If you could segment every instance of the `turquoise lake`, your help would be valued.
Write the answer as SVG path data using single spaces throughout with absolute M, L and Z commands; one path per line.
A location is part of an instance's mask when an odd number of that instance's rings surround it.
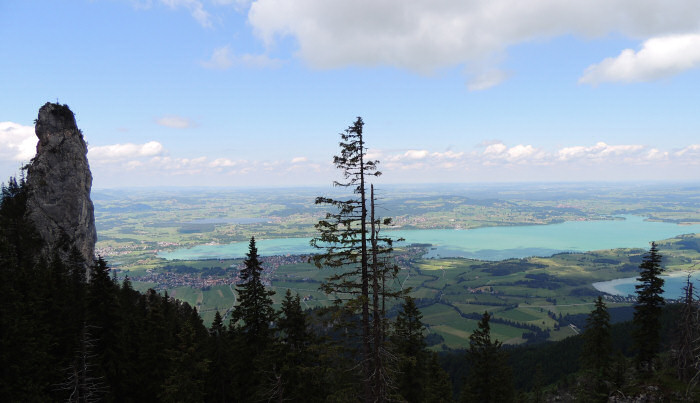
M 649 222 L 638 216 L 622 216 L 625 219 L 597 221 L 576 221 L 546 225 L 489 227 L 469 230 L 435 229 L 400 231 L 385 231 L 384 235 L 390 235 L 396 238 L 402 237 L 407 240 L 396 246 L 414 243 L 433 244 L 427 257 L 461 257 L 492 261 L 533 256 L 548 256 L 562 252 L 581 252 L 595 250 L 621 248 L 640 248 L 649 249 L 649 242 L 671 238 L 681 234 L 700 233 L 700 225 L 679 226 L 671 223 Z M 185 260 L 244 257 L 248 247 L 248 241 L 222 245 L 200 245 L 190 248 L 184 248 L 169 252 L 161 252 L 157 256 L 170 260 Z M 260 256 L 315 253 L 319 251 L 309 246 L 309 238 L 281 238 L 279 239 L 256 239 Z
M 636 278 L 622 278 L 603 282 L 593 283 L 593 286 L 598 290 L 609 294 L 625 296 L 631 295 L 635 295 Z M 683 288 L 686 284 L 687 278 L 687 274 L 678 273 L 678 275 L 670 276 L 662 276 L 665 280 L 663 298 L 677 299 L 683 297 Z M 699 286 L 698 281 L 700 281 L 700 272 L 694 272 L 691 276 L 691 281 L 695 290 Z

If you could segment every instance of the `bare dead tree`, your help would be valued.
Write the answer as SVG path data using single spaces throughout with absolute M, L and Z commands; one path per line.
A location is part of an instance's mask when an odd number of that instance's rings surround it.
M 66 380 L 62 383 L 56 389 L 69 392 L 68 402 L 84 403 L 101 401 L 108 389 L 103 377 L 96 375 L 95 364 L 96 356 L 93 352 L 95 347 L 93 338 L 90 333 L 90 326 L 84 323 L 81 330 L 79 344 L 77 348 L 71 365 L 65 369 L 67 376 Z

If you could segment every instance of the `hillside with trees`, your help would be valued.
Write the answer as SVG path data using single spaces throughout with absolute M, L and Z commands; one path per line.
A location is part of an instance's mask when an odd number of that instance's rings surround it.
M 77 249 L 64 254 L 39 252 L 47 248 L 28 215 L 28 186 L 23 178 L 3 184 L 0 205 L 0 391 L 3 401 L 111 401 L 260 402 L 264 401 L 335 402 L 382 402 L 639 401 L 698 401 L 700 392 L 696 387 L 699 371 L 698 304 L 689 278 L 682 303 L 664 307 L 661 257 L 654 243 L 641 259 L 633 321 L 614 324 L 601 296 L 586 319 L 583 334 L 558 342 L 512 347 L 493 337 L 492 325 L 500 320 L 485 310 L 470 337 L 467 351 L 445 349 L 440 354 L 428 349 L 428 337 L 419 304 L 403 290 L 390 286 L 398 268 L 390 258 L 393 241 L 380 232 L 390 221 L 376 216 L 374 188 L 368 179 L 379 174 L 376 161 L 367 160 L 360 117 L 341 136 L 341 152 L 334 161 L 346 180 L 335 184 L 351 190 L 351 196 L 342 199 L 318 198 L 317 203 L 333 209 L 316 225 L 320 233 L 313 243 L 321 252 L 311 258 L 321 270 L 332 269 L 321 289 L 335 298 L 333 305 L 303 311 L 300 297 L 287 290 L 278 311 L 273 306 L 274 291 L 265 286 L 255 238 L 251 238 L 237 289 L 237 301 L 227 322 L 218 310 L 210 327 L 206 328 L 198 311 L 189 304 L 150 289 L 143 293 L 134 290 L 128 277 L 119 282 L 103 257 L 88 262 Z M 540 274 L 527 279 L 547 283 L 551 278 Z M 389 313 L 387 301 L 393 301 L 394 309 Z

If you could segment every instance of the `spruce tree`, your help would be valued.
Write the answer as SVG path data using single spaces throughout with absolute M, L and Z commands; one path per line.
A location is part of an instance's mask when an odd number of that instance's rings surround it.
M 237 288 L 238 296 L 238 305 L 234 308 L 232 321 L 237 322 L 249 346 L 253 348 L 264 348 L 272 339 L 271 325 L 275 318 L 275 314 L 272 297 L 276 292 L 266 290 L 262 280 L 262 264 L 259 258 L 254 236 L 250 241 L 247 256 L 244 262 L 244 267 L 240 274 L 242 282 Z
M 449 377 L 439 365 L 437 359 L 437 354 L 427 351 L 424 333 L 425 328 L 422 322 L 422 315 L 417 307 L 413 298 L 407 296 L 398 313 L 391 339 L 397 363 L 396 378 L 396 390 L 406 402 L 446 402 L 451 401 L 451 386 Z
M 87 297 L 87 323 L 90 327 L 92 335 L 95 339 L 95 347 L 94 351 L 99 367 L 103 372 L 106 383 L 109 388 L 109 395 L 113 396 L 118 386 L 123 354 L 120 347 L 119 338 L 122 321 L 122 313 L 119 308 L 117 295 L 118 287 L 110 277 L 110 269 L 103 258 L 99 257 L 90 268 L 89 283 Z
M 421 321 L 422 315 L 416 306 L 413 298 L 407 296 L 397 316 L 391 341 L 394 346 L 394 351 L 397 356 L 398 365 L 396 378 L 398 391 L 407 402 L 422 402 L 424 398 L 424 384 L 426 372 L 426 360 L 424 327 Z
M 592 370 L 597 376 L 604 376 L 609 367 L 611 350 L 610 317 L 605 304 L 599 295 L 596 301 L 594 310 L 588 315 L 585 331 L 583 335 L 584 341 L 582 360 L 585 368 Z
M 448 374 L 440 365 L 438 359 L 438 354 L 434 352 L 428 352 L 430 357 L 427 366 L 427 378 L 425 382 L 424 393 L 424 402 L 429 403 L 449 403 L 453 402 L 452 391 L 452 384 Z
M 281 339 L 289 351 L 294 351 L 298 352 L 303 350 L 309 342 L 310 334 L 307 328 L 307 320 L 306 315 L 302 310 L 300 296 L 297 294 L 293 297 L 290 290 L 288 289 L 282 302 L 281 313 L 280 317 L 277 323 L 278 330 L 281 334 Z
M 511 371 L 507 364 L 505 354 L 502 350 L 502 344 L 499 340 L 492 341 L 490 333 L 490 315 L 485 311 L 476 329 L 470 336 L 470 345 L 467 354 L 467 358 L 470 364 L 470 371 L 461 398 L 463 402 L 511 402 L 514 398 L 514 394 Z
M 688 383 L 688 390 L 693 389 L 698 381 L 696 374 L 700 368 L 700 362 L 698 354 L 700 351 L 700 313 L 698 309 L 698 302 L 695 296 L 694 289 L 690 274 L 688 274 L 684 288 L 683 287 L 684 295 L 680 315 L 676 325 L 674 341 L 672 351 L 672 361 L 676 368 L 677 376 L 679 381 Z
M 310 392 L 316 388 L 315 360 L 309 350 L 309 346 L 312 340 L 312 336 L 308 329 L 306 314 L 302 311 L 299 294 L 293 297 L 290 290 L 288 289 L 282 302 L 282 306 L 277 324 L 277 329 L 279 333 L 279 342 L 276 349 L 274 369 L 274 381 L 272 387 L 274 391 L 273 400 L 282 401 L 312 401 L 317 399 L 316 394 Z
M 664 300 L 662 296 L 664 281 L 661 275 L 664 271 L 661 265 L 662 257 L 658 252 L 657 246 L 653 241 L 650 250 L 644 257 L 640 267 L 640 274 L 637 280 L 640 284 L 636 285 L 637 303 L 634 308 L 634 314 L 633 321 L 635 326 L 634 337 L 637 354 L 637 366 L 644 373 L 650 373 L 654 368 L 654 361 L 660 350 L 660 317 Z
M 584 370 L 584 376 L 582 380 L 579 394 L 582 400 L 589 401 L 606 401 L 608 396 L 606 382 L 609 376 L 611 347 L 610 318 L 607 308 L 600 295 L 596 301 L 594 310 L 590 313 L 588 317 L 585 331 L 583 335 L 584 341 L 583 349 L 581 359 Z
M 173 349 L 166 350 L 169 362 L 169 369 L 159 395 L 160 401 L 173 402 L 204 402 L 207 373 L 209 366 L 209 359 L 205 357 L 205 351 L 201 345 L 203 340 L 197 336 L 197 326 L 190 321 L 185 320 L 182 327 L 177 335 L 177 342 Z
M 263 267 L 258 255 L 255 239 L 251 238 L 247 255 L 240 276 L 242 283 L 237 286 L 238 302 L 233 311 L 232 315 L 230 332 L 234 348 L 238 350 L 238 359 L 234 365 L 235 379 L 235 389 L 234 394 L 256 400 L 268 400 L 272 395 L 268 384 L 272 382 L 271 365 L 274 360 L 270 357 L 274 341 L 272 325 L 276 317 L 272 297 L 276 293 L 266 290 L 262 280 Z
M 222 317 L 217 310 L 215 317 L 209 330 L 208 356 L 210 360 L 207 379 L 207 400 L 214 402 L 223 402 L 230 401 L 232 397 L 231 385 L 233 381 L 232 364 L 235 359 L 227 330 L 223 323 Z
M 388 243 L 385 238 L 377 238 L 374 218 L 371 214 L 368 196 L 368 177 L 382 175 L 377 169 L 378 161 L 368 160 L 363 135 L 364 122 L 359 116 L 356 121 L 341 134 L 341 154 L 334 157 L 334 165 L 343 171 L 344 181 L 335 181 L 333 185 L 352 189 L 354 196 L 347 199 L 334 199 L 326 197 L 318 197 L 315 204 L 327 204 L 337 208 L 336 212 L 329 213 L 315 225 L 320 235 L 311 241 L 312 246 L 325 249 L 325 253 L 314 256 L 314 262 L 319 268 L 324 266 L 335 270 L 321 287 L 325 292 L 346 299 L 346 306 L 360 313 L 360 360 L 363 382 L 362 401 L 381 401 L 385 398 L 387 377 L 382 360 L 381 345 L 385 339 L 380 333 L 385 329 L 381 324 L 383 312 L 379 307 L 379 295 L 384 293 L 383 286 L 380 290 L 378 276 L 382 273 L 382 280 L 386 270 L 380 269 L 379 256 L 380 243 Z M 369 314 L 372 305 L 373 319 Z

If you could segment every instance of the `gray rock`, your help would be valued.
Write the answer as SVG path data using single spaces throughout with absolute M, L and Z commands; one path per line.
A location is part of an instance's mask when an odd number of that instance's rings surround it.
M 68 261 L 72 248 L 76 249 L 87 264 L 93 264 L 95 244 L 97 238 L 94 217 L 94 208 L 90 196 L 92 177 L 87 158 L 87 145 L 83 138 L 82 132 L 77 128 L 73 112 L 65 105 L 47 103 L 40 108 L 35 128 L 35 133 L 39 139 L 36 155 L 28 166 L 27 175 L 28 196 L 27 207 L 27 216 L 34 224 L 45 244 L 42 254 L 49 260 L 55 252 L 64 261 Z

